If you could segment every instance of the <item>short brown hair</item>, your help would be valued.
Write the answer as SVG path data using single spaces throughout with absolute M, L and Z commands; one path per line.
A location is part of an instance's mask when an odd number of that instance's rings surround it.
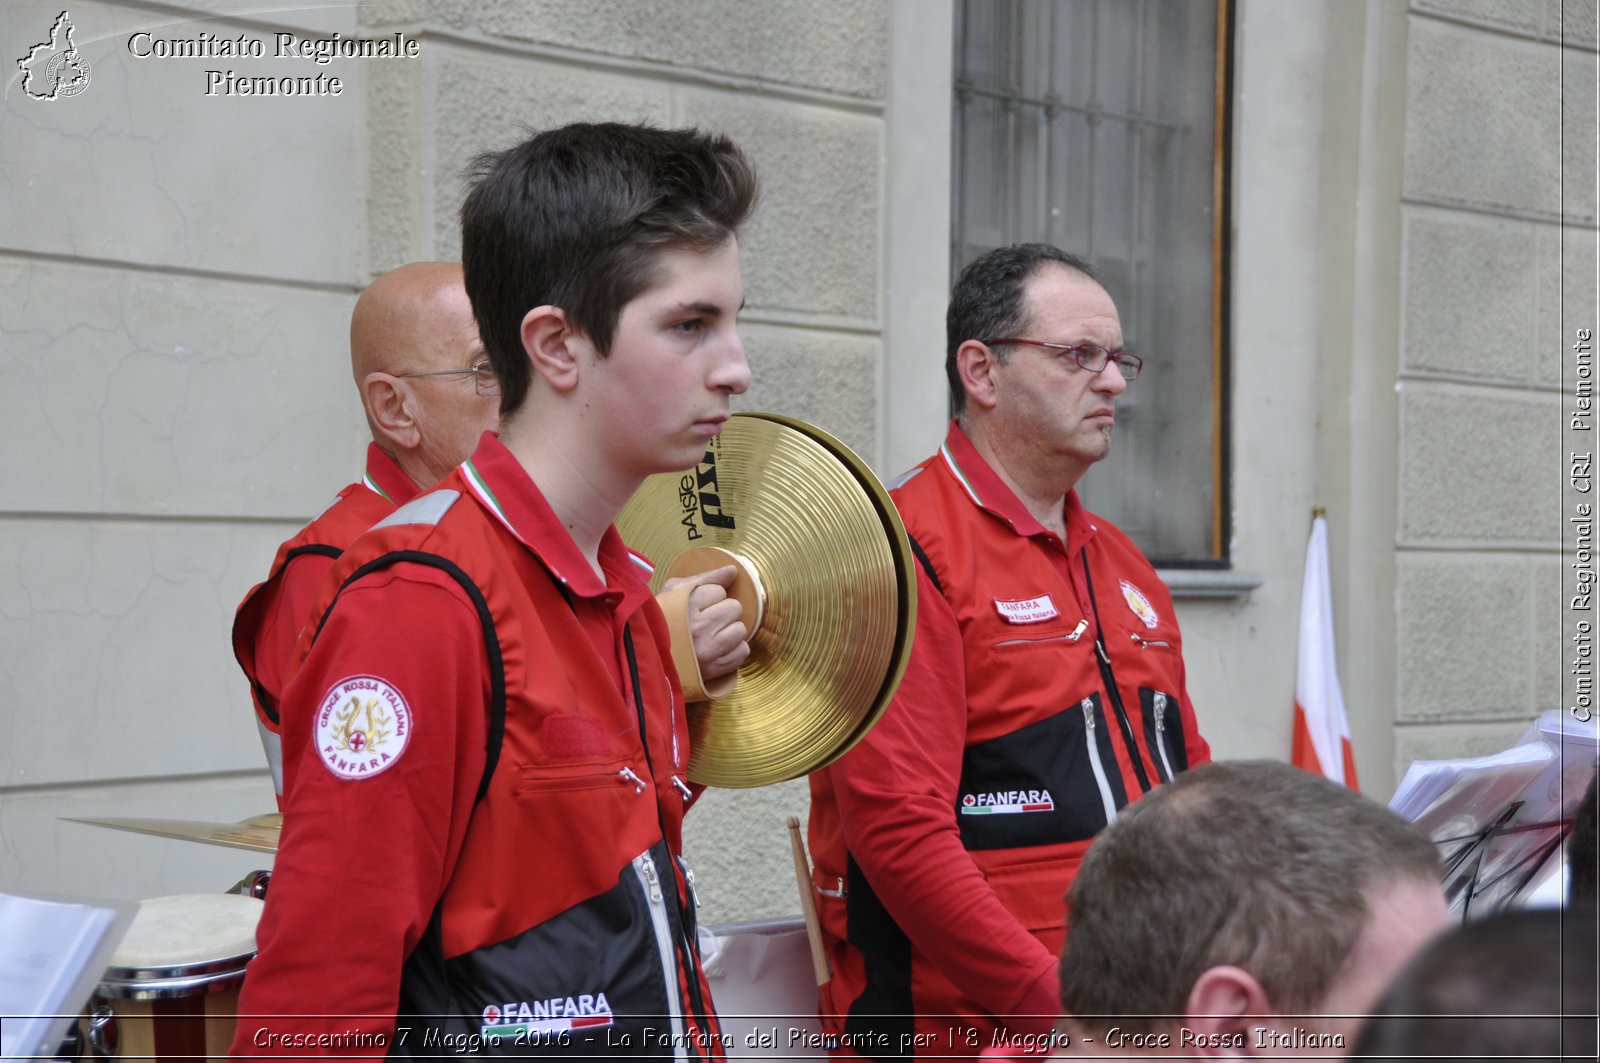
M 1037 243 L 1009 245 L 988 252 L 964 267 L 951 292 L 946 319 L 947 338 L 946 369 L 951 415 L 958 416 L 965 410 L 966 392 L 960 377 L 957 353 L 961 345 L 970 339 L 984 342 L 1023 334 L 1031 329 L 1026 299 L 1028 283 L 1051 263 L 1103 286 L 1103 282 L 1088 261 L 1052 245 Z M 1004 365 L 1009 353 L 1002 348 L 995 350 L 995 360 Z
M 1133 1031 L 1158 1029 L 1164 1017 L 1182 1016 L 1192 985 L 1210 967 L 1229 964 L 1250 971 L 1279 1011 L 1313 1007 L 1335 980 L 1368 919 L 1367 890 L 1408 876 L 1438 881 L 1440 867 L 1435 847 L 1424 833 L 1384 807 L 1334 782 L 1276 761 L 1212 762 L 1185 773 L 1122 811 L 1092 845 L 1068 894 L 1069 929 L 1061 966 L 1062 1006 L 1076 1022 L 1096 1030 L 1112 1023 Z
M 665 130 L 643 125 L 578 123 L 542 132 L 503 152 L 482 154 L 474 161 L 475 182 L 461 209 L 465 284 L 485 347 L 500 385 L 502 418 L 520 409 L 533 373 L 521 340 L 521 324 L 528 310 L 541 305 L 559 306 L 602 354 L 608 353 L 621 308 L 654 282 L 660 253 L 673 249 L 714 250 L 733 236 L 753 208 L 757 192 L 755 173 L 738 147 L 725 136 L 689 129 Z

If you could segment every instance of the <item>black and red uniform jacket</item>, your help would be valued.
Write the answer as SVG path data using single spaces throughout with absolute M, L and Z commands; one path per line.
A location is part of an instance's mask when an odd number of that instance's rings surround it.
M 361 534 L 419 493 L 418 486 L 378 444 L 369 442 L 364 479 L 343 489 L 329 507 L 279 547 L 266 579 L 252 588 L 238 606 L 232 631 L 234 653 L 249 682 L 261 738 L 281 804 L 283 789 L 281 744 L 278 706 L 293 653 L 318 591 L 337 557 Z
M 599 545 L 602 583 L 514 457 L 489 435 L 468 462 L 357 541 L 336 563 L 305 637 L 282 707 L 287 803 L 280 851 L 240 1009 L 235 1055 L 373 1053 L 347 1034 L 359 1027 L 395 1055 L 528 1054 L 721 1058 L 717 1024 L 698 953 L 691 880 L 680 854 L 690 739 L 664 618 L 613 527 Z
M 1210 758 L 1187 694 L 1181 640 L 1169 592 L 1140 551 L 1116 528 L 1066 496 L 1067 542 L 1042 528 L 953 422 L 944 447 L 890 491 L 919 554 L 917 628 L 906 676 L 881 720 L 855 748 L 812 779 L 810 837 L 819 907 L 834 976 L 821 995 L 825 1027 L 847 1051 L 878 1058 L 931 1054 L 974 1055 L 1010 1033 L 1039 1036 L 1051 1030 L 1059 1010 L 1056 962 L 1066 937 L 1064 894 L 1092 838 L 1125 804 L 1184 769 Z

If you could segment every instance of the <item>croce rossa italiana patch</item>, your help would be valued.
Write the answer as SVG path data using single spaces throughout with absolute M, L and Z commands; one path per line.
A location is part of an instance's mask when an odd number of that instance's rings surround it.
M 386 680 L 371 675 L 356 675 L 338 681 L 331 686 L 319 704 L 313 737 L 319 757 L 326 768 L 338 778 L 350 780 L 369 778 L 386 770 L 397 761 L 409 744 L 413 721 L 409 706 L 400 691 Z

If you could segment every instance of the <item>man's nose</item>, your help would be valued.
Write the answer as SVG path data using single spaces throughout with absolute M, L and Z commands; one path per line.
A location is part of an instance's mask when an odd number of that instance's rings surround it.
M 715 386 L 728 389 L 731 394 L 742 394 L 749 388 L 752 378 L 742 339 L 736 329 L 732 332 L 727 351 L 719 366 L 714 378 Z
M 1106 365 L 1095 375 L 1091 385 L 1097 391 L 1115 396 L 1126 390 L 1129 382 L 1123 377 L 1120 369 L 1116 362 L 1108 360 Z

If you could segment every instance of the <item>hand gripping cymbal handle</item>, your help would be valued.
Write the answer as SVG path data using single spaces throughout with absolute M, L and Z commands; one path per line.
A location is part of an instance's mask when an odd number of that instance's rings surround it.
M 688 598 L 700 582 L 695 577 L 731 565 L 739 570 L 728 593 L 741 605 L 741 618 L 746 626 L 746 641 L 753 637 L 763 618 L 765 595 L 758 574 L 749 560 L 734 552 L 714 547 L 692 548 L 675 558 L 667 571 L 667 579 L 684 579 L 689 581 L 662 592 L 657 598 L 666 616 L 671 638 L 671 654 L 688 702 L 708 701 L 727 696 L 736 688 L 738 671 L 707 680 L 701 674 L 689 627 Z

